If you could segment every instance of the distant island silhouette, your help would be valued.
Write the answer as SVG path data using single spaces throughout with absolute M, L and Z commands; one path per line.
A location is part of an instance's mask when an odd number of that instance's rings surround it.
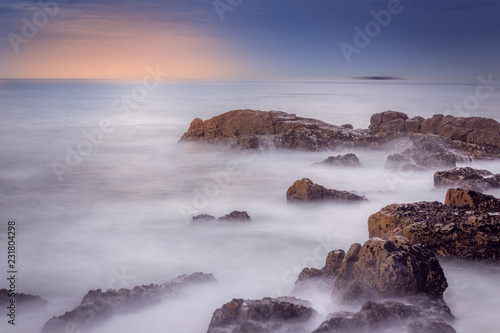
M 389 76 L 362 76 L 358 77 L 355 77 L 355 79 L 368 80 L 401 80 L 405 79 L 401 77 Z

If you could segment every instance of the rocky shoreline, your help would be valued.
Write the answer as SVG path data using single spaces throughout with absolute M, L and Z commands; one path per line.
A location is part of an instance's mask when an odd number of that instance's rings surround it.
M 367 222 L 369 237 L 364 243 L 353 243 L 347 251 L 333 248 L 326 258 L 324 268 L 304 268 L 297 278 L 292 295 L 312 284 L 320 284 L 325 292 L 331 295 L 331 301 L 360 308 L 357 312 L 347 311 L 333 312 L 323 319 L 310 302 L 292 296 L 251 300 L 235 298 L 215 309 L 206 333 L 281 332 L 371 332 L 375 331 L 445 333 L 456 332 L 453 326 L 455 318 L 442 296 L 449 285 L 439 261 L 443 257 L 465 260 L 496 262 L 500 261 L 500 199 L 481 192 L 500 187 L 500 175 L 468 167 L 456 168 L 456 162 L 500 158 L 500 124 L 492 119 L 475 117 L 465 118 L 437 115 L 427 119 L 420 117 L 409 118 L 406 114 L 392 111 L 381 112 L 371 117 L 369 129 L 354 129 L 349 125 L 336 126 L 317 120 L 277 111 L 234 110 L 204 121 L 198 118 L 194 119 L 180 141 L 222 145 L 226 149 L 242 150 L 275 148 L 304 151 L 365 149 L 388 150 L 386 169 L 409 170 L 434 170 L 434 186 L 449 188 L 443 202 L 393 203 L 370 215 Z M 138 286 L 132 289 L 90 291 L 75 309 L 48 320 L 43 328 L 42 333 L 64 333 L 69 324 L 82 331 L 88 331 L 115 315 L 137 311 L 178 294 L 190 285 L 217 282 L 211 274 L 194 273 L 157 285 Z M 285 193 L 288 203 L 331 202 L 365 202 L 367 198 L 352 192 L 326 188 L 305 177 L 293 183 Z M 205 224 L 213 222 L 251 222 L 247 211 L 234 211 L 220 218 L 205 214 L 193 216 L 192 224 Z M 334 168 L 362 167 L 356 155 L 351 154 L 332 156 L 317 165 Z

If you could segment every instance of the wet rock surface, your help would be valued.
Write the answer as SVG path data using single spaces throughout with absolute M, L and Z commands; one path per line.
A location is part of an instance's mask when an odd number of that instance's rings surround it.
M 400 235 L 406 237 L 412 244 L 422 244 L 431 250 L 442 256 L 467 259 L 499 261 L 500 257 L 500 201 L 494 197 L 470 190 L 448 189 L 445 204 L 438 202 L 421 202 L 410 204 L 395 204 L 387 206 L 369 217 L 368 224 L 370 237 L 390 237 L 394 235 Z
M 351 153 L 348 154 L 335 156 L 331 156 L 327 158 L 323 161 L 319 163 L 315 163 L 314 165 L 332 166 L 337 167 L 362 167 L 362 166 L 358 158 L 355 154 Z
M 347 191 L 340 191 L 332 189 L 328 189 L 315 183 L 311 180 L 307 178 L 305 178 L 296 181 L 286 192 L 287 201 L 294 203 L 301 202 L 324 201 L 353 202 L 359 202 L 368 200 L 364 197 Z
M 451 170 L 439 171 L 434 174 L 434 185 L 437 187 L 446 187 L 451 188 L 451 187 L 482 192 L 492 188 L 496 188 L 500 187 L 500 174 L 495 175 L 487 170 L 481 170 L 468 167 L 459 167 Z
M 292 297 L 284 297 L 282 298 L 266 298 L 259 300 L 252 300 L 234 299 L 214 311 L 207 333 L 241 333 L 246 332 L 251 333 L 297 332 L 311 332 L 304 327 L 304 323 L 317 316 L 317 312 L 311 308 L 308 302 Z
M 71 311 L 67 312 L 62 316 L 50 318 L 44 326 L 42 332 L 49 333 L 85 332 L 89 332 L 93 328 L 112 317 L 116 315 L 140 311 L 147 307 L 157 304 L 163 300 L 178 295 L 185 288 L 196 284 L 215 283 L 216 279 L 210 274 L 194 273 L 189 275 L 183 275 L 162 284 L 154 284 L 139 286 L 132 289 L 127 289 L 123 288 L 119 290 L 110 289 L 104 292 L 100 289 L 89 291 L 82 300 L 81 304 Z
M 327 318 L 313 333 L 351 333 L 374 332 L 407 332 L 452 333 L 456 332 L 451 325 L 445 321 L 454 319 L 449 309 L 443 302 L 424 300 L 413 302 L 409 304 L 394 301 L 376 302 L 369 301 L 364 304 L 359 312 L 354 313 L 350 312 L 338 312 L 330 314 Z

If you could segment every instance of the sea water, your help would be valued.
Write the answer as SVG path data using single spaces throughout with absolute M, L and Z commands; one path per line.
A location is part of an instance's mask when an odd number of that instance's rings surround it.
M 348 248 L 353 242 L 363 243 L 368 239 L 367 218 L 387 204 L 423 201 L 444 201 L 445 190 L 433 187 L 433 170 L 414 173 L 394 173 L 383 168 L 389 152 L 355 151 L 364 168 L 344 168 L 310 167 L 329 156 L 351 152 L 301 152 L 273 150 L 240 153 L 224 151 L 212 146 L 177 142 L 195 117 L 206 119 L 233 109 L 279 110 L 336 124 L 350 123 L 356 128 L 367 128 L 372 113 L 388 110 L 403 111 L 411 117 L 438 114 L 490 117 L 499 120 L 500 86 L 494 85 L 494 92 L 487 99 L 475 97 L 481 82 L 351 81 L 317 82 L 164 82 L 139 95 L 140 82 L 122 81 L 2 80 L 0 84 L 0 182 L 1 212 L 0 247 L 5 258 L 1 260 L 2 274 L 6 275 L 7 221 L 16 220 L 17 275 L 16 288 L 19 292 L 39 295 L 49 301 L 48 307 L 40 312 L 18 313 L 15 328 L 9 327 L 3 314 L 0 332 L 38 332 L 46 321 L 76 307 L 89 289 L 131 288 L 137 285 L 165 282 L 179 275 L 201 271 L 214 274 L 219 284 L 191 288 L 183 295 L 133 314 L 116 316 L 92 331 L 99 333 L 124 332 L 205 332 L 215 309 L 234 298 L 257 299 L 269 296 L 290 295 L 297 276 L 304 267 L 322 268 L 328 251 Z M 444 297 L 457 319 L 453 324 L 458 332 L 497 332 L 497 311 L 500 306 L 500 266 L 491 264 L 442 262 L 449 285 Z M 331 204 L 293 205 L 286 202 L 286 190 L 296 180 L 306 177 L 329 188 L 356 191 L 370 201 L 354 205 Z M 252 223 L 189 226 L 191 216 L 204 213 L 220 217 L 234 210 L 245 210 L 252 217 Z M 337 310 L 359 310 L 339 305 L 329 293 L 312 291 L 298 295 L 310 301 L 322 316 Z M 500 174 L 500 161 L 476 161 L 469 165 Z M 132 94 L 136 95 L 127 104 L 122 100 Z M 494 195 L 500 198 L 500 191 L 489 191 Z

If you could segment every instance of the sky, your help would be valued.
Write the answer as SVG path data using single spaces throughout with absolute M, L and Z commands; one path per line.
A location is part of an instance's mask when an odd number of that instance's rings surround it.
M 172 79 L 291 80 L 320 80 L 343 79 L 364 76 L 393 76 L 414 79 L 473 79 L 491 74 L 495 80 L 500 74 L 500 0 L 162 0 L 42 0 L 38 1 L 16 0 L 0 0 L 0 78 L 76 78 L 99 79 L 140 79 L 147 74 L 146 68 L 159 68 Z

